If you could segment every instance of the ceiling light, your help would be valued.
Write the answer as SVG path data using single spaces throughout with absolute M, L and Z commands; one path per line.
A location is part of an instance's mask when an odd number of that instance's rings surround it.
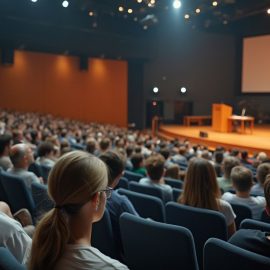
M 183 92 L 183 94 L 186 93 L 187 89 L 184 87 L 183 86 L 180 90 L 182 94 Z
M 212 4 L 213 6 L 217 6 L 218 4 L 218 2 L 217 1 L 213 1 Z
M 69 6 L 69 2 L 65 0 L 65 1 L 62 2 L 62 6 L 65 8 L 67 8 Z
M 267 8 L 267 12 L 270 16 L 270 7 L 268 10 Z
M 158 93 L 159 92 L 159 88 L 158 87 L 154 87 L 153 89 L 153 93 Z
M 128 9 L 128 13 L 130 14 L 134 11 L 131 9 L 132 8 Z
M 153 6 L 155 4 L 155 0 L 151 0 L 150 2 Z
M 181 6 L 181 2 L 178 0 L 174 0 L 173 2 L 173 6 L 175 9 L 179 9 Z
M 120 11 L 118 12 L 123 12 L 124 10 L 125 9 L 121 6 L 119 6 L 118 10 Z
M 142 0 L 137 0 L 138 3 L 142 3 Z
M 198 15 L 201 11 L 198 7 L 195 11 Z
M 89 14 L 89 16 L 94 16 L 94 12 L 92 11 L 90 11 Z
M 187 19 L 191 18 L 190 17 L 190 15 L 189 14 L 185 14 L 184 18 Z
M 39 0 L 30 0 L 33 2 L 37 2 Z

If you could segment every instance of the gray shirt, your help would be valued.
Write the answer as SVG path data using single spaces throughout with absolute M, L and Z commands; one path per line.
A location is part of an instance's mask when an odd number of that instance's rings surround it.
M 28 188 L 31 189 L 31 184 L 35 182 L 40 183 L 40 181 L 38 177 L 32 172 L 22 169 L 17 169 L 13 167 L 14 168 L 9 169 L 8 172 L 9 173 L 13 175 L 17 176 L 24 180 L 25 183 Z

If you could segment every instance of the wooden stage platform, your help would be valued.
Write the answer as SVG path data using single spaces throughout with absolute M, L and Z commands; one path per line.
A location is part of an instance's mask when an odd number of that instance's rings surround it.
M 190 142 L 205 145 L 213 149 L 218 146 L 222 146 L 228 149 L 235 148 L 241 150 L 246 150 L 250 153 L 261 152 L 261 151 L 266 152 L 270 157 L 270 125 L 259 126 L 255 126 L 253 134 L 248 133 L 244 134 L 236 133 L 224 133 L 216 132 L 212 130 L 211 126 L 192 126 L 168 125 L 161 125 L 158 132 L 159 136 L 164 137 L 168 139 L 177 138 L 182 139 L 187 138 Z M 209 138 L 201 138 L 198 133 L 203 132 L 207 132 Z

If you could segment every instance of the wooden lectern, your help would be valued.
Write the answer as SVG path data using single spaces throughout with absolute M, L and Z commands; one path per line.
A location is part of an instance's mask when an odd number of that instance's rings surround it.
M 214 131 L 223 132 L 229 132 L 228 119 L 232 114 L 232 107 L 224 104 L 213 104 L 212 107 L 212 128 Z

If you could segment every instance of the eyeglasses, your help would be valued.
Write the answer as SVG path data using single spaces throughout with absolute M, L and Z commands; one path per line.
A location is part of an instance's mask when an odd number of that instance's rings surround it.
M 113 189 L 114 188 L 109 187 L 105 187 L 107 188 L 99 191 L 101 192 L 105 192 L 106 197 L 108 200 L 111 196 Z

